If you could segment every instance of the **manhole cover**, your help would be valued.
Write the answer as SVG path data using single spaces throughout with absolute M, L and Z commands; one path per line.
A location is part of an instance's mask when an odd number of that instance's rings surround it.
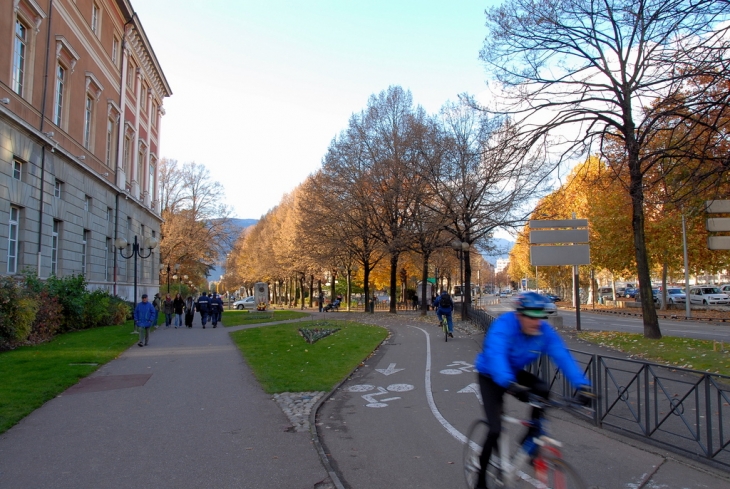
M 132 374 L 130 375 L 115 375 L 91 377 L 84 378 L 77 384 L 66 390 L 64 394 L 69 395 L 92 392 L 111 390 L 141 386 L 145 384 L 153 374 Z

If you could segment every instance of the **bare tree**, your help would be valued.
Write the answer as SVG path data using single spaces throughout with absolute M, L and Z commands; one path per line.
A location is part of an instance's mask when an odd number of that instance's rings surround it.
M 463 251 L 464 265 L 463 304 L 471 304 L 471 264 L 470 255 L 475 244 L 487 248 L 493 232 L 498 228 L 513 227 L 523 223 L 527 215 L 523 205 L 542 192 L 547 174 L 539 154 L 528 152 L 513 143 L 517 129 L 504 119 L 491 119 L 482 111 L 474 107 L 473 100 L 463 96 L 459 104 L 450 103 L 445 105 L 427 137 L 422 140 L 424 159 L 422 174 L 429 187 L 430 200 L 425 201 L 440 217 L 446 231 L 457 244 L 467 243 L 469 250 Z M 467 307 L 461 309 L 465 318 Z
M 502 92 L 491 110 L 510 114 L 523 128 L 519 136 L 522 142 L 533 147 L 547 143 L 555 143 L 555 163 L 602 149 L 602 142 L 615 137 L 622 143 L 629 172 L 628 190 L 632 200 L 632 226 L 641 296 L 651 297 L 651 285 L 644 232 L 644 176 L 648 165 L 674 155 L 671 150 L 659 155 L 645 152 L 647 145 L 666 121 L 676 117 L 678 106 L 688 107 L 681 118 L 685 126 L 708 124 L 719 100 L 709 96 L 727 74 L 727 33 L 717 30 L 720 24 L 726 29 L 730 12 L 724 0 L 610 0 L 599 2 L 584 0 L 549 0 L 538 2 L 527 0 L 509 0 L 499 7 L 487 10 L 487 35 L 481 55 Z M 645 338 L 661 338 L 655 309 L 650 301 L 642 301 Z M 687 85 L 701 79 L 706 81 L 709 89 L 691 93 Z

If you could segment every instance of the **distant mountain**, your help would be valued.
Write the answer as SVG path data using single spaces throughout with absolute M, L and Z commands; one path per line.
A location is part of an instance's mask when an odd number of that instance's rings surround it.
M 483 249 L 480 250 L 485 260 L 494 265 L 498 259 L 507 259 L 511 250 L 515 243 L 509 240 L 501 238 L 493 238 L 490 242 L 490 249 L 485 250 Z
M 239 233 L 248 227 L 256 224 L 260 220 L 256 219 L 247 219 L 233 218 L 229 220 L 229 221 L 232 226 L 240 228 Z M 224 271 L 223 266 L 219 265 L 211 271 L 208 277 L 208 281 L 219 281 Z M 222 255 L 224 260 L 225 255 L 229 250 L 225 250 Z

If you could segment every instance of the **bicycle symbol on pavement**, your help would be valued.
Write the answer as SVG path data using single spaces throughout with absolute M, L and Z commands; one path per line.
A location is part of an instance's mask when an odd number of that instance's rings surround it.
M 366 384 L 350 386 L 347 390 L 350 392 L 360 393 L 361 392 L 369 392 L 375 389 L 378 389 L 376 393 L 362 395 L 361 397 L 367 401 L 366 407 L 377 408 L 388 407 L 387 401 L 391 401 L 401 399 L 401 397 L 393 397 L 376 399 L 376 396 L 381 396 L 386 395 L 390 392 L 406 392 L 414 389 L 414 386 L 409 384 L 391 384 L 385 388 Z
M 465 372 L 476 372 L 474 365 L 467 362 L 461 361 L 455 361 L 451 364 L 447 365 L 449 367 L 459 367 L 457 368 L 452 368 L 441 370 L 440 373 L 446 375 L 457 375 L 461 374 Z

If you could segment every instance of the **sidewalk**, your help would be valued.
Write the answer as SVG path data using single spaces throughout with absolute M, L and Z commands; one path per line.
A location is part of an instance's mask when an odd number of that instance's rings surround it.
M 161 328 L 151 334 L 149 346 L 142 348 L 135 345 L 91 376 L 44 405 L 0 437 L 0 487 L 4 489 L 180 488 L 312 489 L 328 477 L 307 433 L 287 432 L 291 424 L 270 396 L 263 392 L 223 327 L 202 329 L 197 321 L 194 329 Z

